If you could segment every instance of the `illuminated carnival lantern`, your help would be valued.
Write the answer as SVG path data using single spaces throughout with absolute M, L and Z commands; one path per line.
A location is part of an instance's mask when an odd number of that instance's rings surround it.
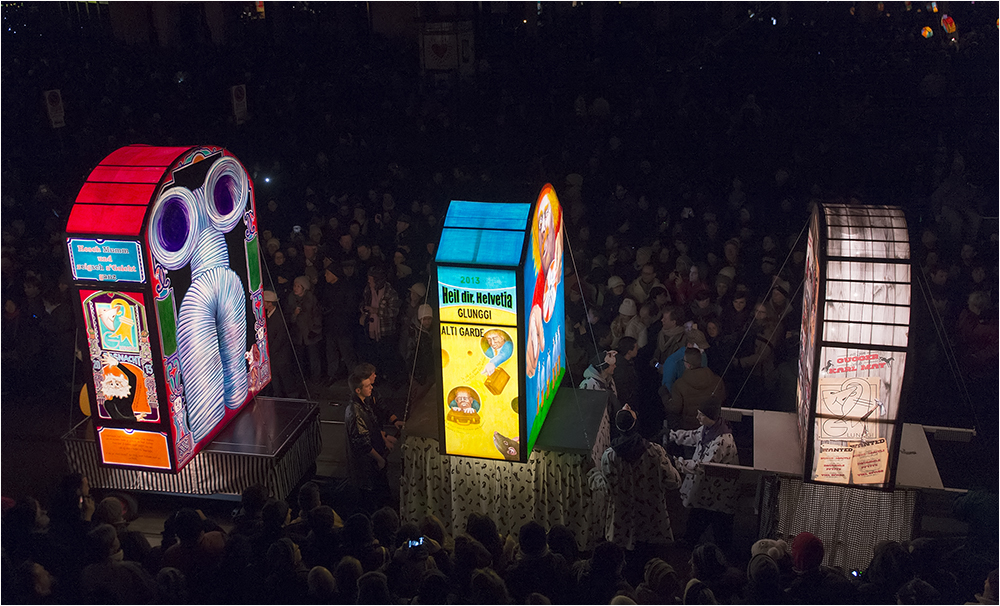
M 946 14 L 941 17 L 941 25 L 944 30 L 949 34 L 953 34 L 956 30 L 956 26 L 954 20 L 948 15 Z
M 111 153 L 91 172 L 75 201 L 66 226 L 66 243 L 88 343 L 92 376 L 87 385 L 87 401 L 96 433 L 100 463 L 127 469 L 179 472 L 270 381 L 270 373 L 252 182 L 242 164 L 226 150 L 215 146 L 163 147 L 132 145 Z
M 910 258 L 906 219 L 899 207 L 822 204 L 813 211 L 807 243 L 800 350 L 798 394 L 798 423 L 806 477 L 809 481 L 884 488 L 892 485 L 902 423 L 899 414 L 903 401 L 910 318 Z
M 939 10 L 936 2 L 932 2 L 931 5 L 931 9 L 933 13 L 937 13 L 938 11 Z
M 563 211 L 552 185 L 546 184 L 534 200 L 507 203 L 452 200 L 447 211 L 435 261 L 439 300 L 442 399 L 441 446 L 443 454 L 522 462 L 528 461 L 566 369 L 563 275 Z
M 927 27 L 922 28 L 921 33 L 924 38 L 930 38 L 934 35 L 933 30 L 931 27 L 927 26 Z

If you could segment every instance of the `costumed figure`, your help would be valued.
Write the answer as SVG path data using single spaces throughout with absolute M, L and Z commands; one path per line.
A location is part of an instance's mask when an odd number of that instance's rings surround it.
M 731 542 L 735 504 L 736 480 L 706 476 L 704 463 L 739 464 L 738 453 L 731 429 L 721 414 L 721 405 L 714 399 L 704 403 L 698 408 L 697 419 L 701 426 L 692 430 L 670 430 L 669 441 L 684 446 L 694 446 L 695 450 L 692 459 L 676 458 L 676 465 L 685 475 L 681 490 L 682 502 L 690 511 L 685 540 L 690 545 L 697 545 L 701 535 L 708 526 L 712 526 L 716 544 L 725 550 Z
M 605 478 L 608 495 L 605 538 L 625 549 L 634 549 L 637 542 L 664 544 L 674 542 L 666 501 L 666 491 L 677 489 L 681 482 L 680 475 L 671 462 L 662 446 L 648 441 L 639 434 L 636 428 L 636 413 L 627 405 L 615 415 L 615 423 L 620 435 L 604 453 L 601 460 L 601 472 Z

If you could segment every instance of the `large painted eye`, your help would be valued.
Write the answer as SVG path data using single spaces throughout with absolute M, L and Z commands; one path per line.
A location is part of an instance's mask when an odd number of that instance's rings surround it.
M 199 228 L 199 218 L 198 201 L 194 193 L 184 188 L 178 187 L 163 191 L 155 202 L 148 228 L 148 239 L 154 258 L 170 270 L 175 270 L 187 264 L 192 257 L 197 240 Z
M 176 252 L 182 249 L 190 227 L 190 222 L 183 201 L 177 197 L 170 197 L 165 201 L 161 221 L 157 226 L 157 239 L 167 251 Z
M 246 172 L 238 161 L 231 157 L 222 157 L 209 169 L 204 187 L 204 191 L 207 202 L 206 215 L 211 225 L 223 233 L 228 233 L 239 222 L 243 215 L 249 193 L 249 178 Z

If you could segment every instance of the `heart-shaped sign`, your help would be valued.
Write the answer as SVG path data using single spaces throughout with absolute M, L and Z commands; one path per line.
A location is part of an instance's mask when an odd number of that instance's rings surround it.
M 445 44 L 440 44 L 434 43 L 431 47 L 432 52 L 440 59 L 445 57 L 449 50 L 449 45 Z

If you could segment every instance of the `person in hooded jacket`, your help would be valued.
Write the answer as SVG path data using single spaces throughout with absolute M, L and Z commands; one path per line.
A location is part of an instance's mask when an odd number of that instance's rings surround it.
M 609 350 L 601 353 L 594 358 L 589 366 L 584 372 L 584 379 L 580 384 L 579 389 L 607 391 L 617 394 L 613 376 L 617 361 L 617 352 L 614 350 Z
M 643 438 L 636 429 L 636 414 L 628 404 L 615 415 L 615 425 L 620 434 L 602 456 L 601 470 L 606 480 L 608 495 L 608 506 L 605 528 L 605 538 L 627 550 L 634 550 L 639 542 L 653 544 L 668 544 L 674 542 L 665 496 L 667 490 L 678 489 L 682 478 L 662 447 Z

